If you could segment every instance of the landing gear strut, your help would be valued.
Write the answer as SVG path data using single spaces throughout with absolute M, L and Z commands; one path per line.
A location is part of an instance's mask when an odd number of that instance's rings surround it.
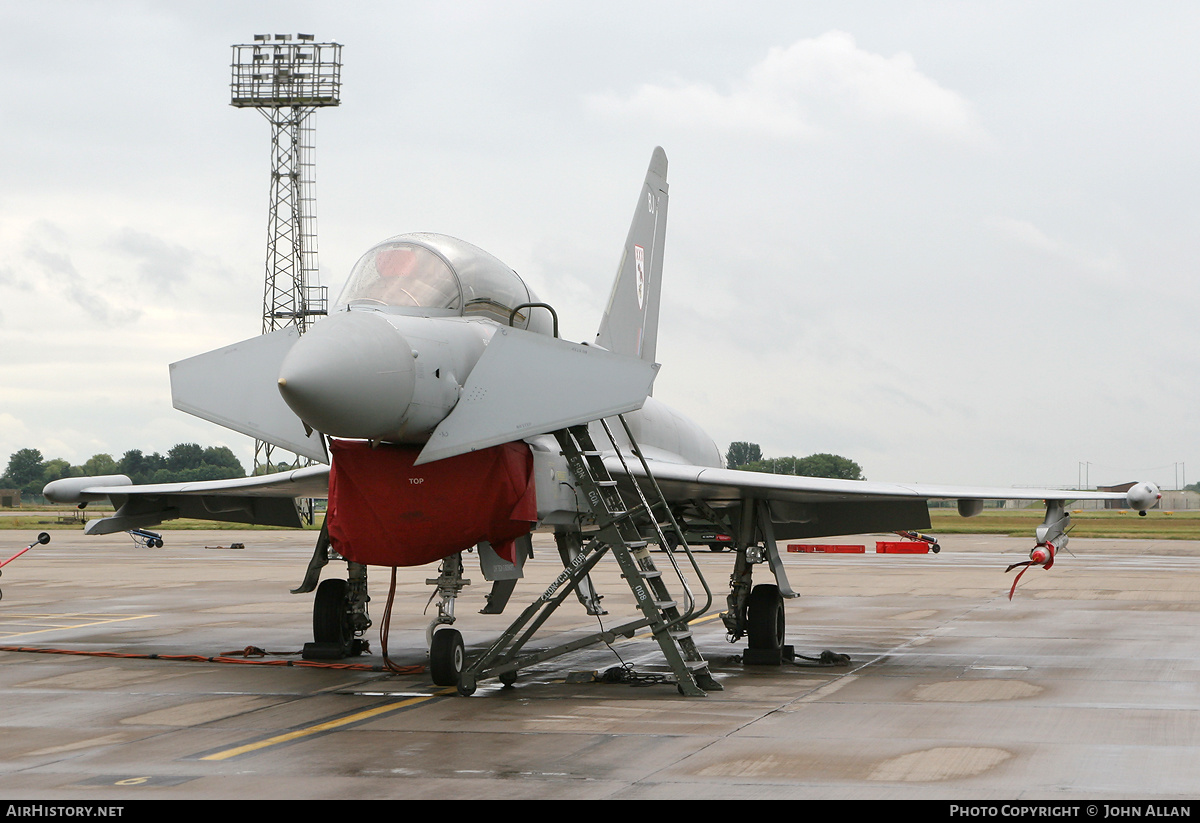
M 351 578 L 347 580 L 333 578 L 322 581 L 317 589 L 313 609 L 313 626 L 314 642 L 305 644 L 303 655 L 305 659 L 338 659 L 360 655 L 369 649 L 369 643 L 360 637 L 372 624 L 366 614 L 366 590 L 365 565 L 350 563 Z
M 329 578 L 323 581 L 316 588 L 313 609 L 313 628 L 314 642 L 305 644 L 302 656 L 306 659 L 339 659 L 359 655 L 369 650 L 369 644 L 362 637 L 372 624 L 366 607 L 369 601 L 366 565 L 347 560 L 348 579 Z M 294 593 L 312 590 L 321 569 L 330 559 L 339 557 L 329 543 L 326 532 L 323 528 L 305 582 Z
M 466 667 L 465 645 L 461 633 L 450 626 L 455 620 L 454 608 L 457 597 L 471 581 L 463 577 L 462 552 L 443 558 L 437 578 L 427 579 L 426 583 L 437 587 L 430 600 L 437 598 L 438 616 L 427 626 L 427 638 L 429 645 L 429 672 L 435 686 L 457 686 L 460 694 L 468 695 L 476 691 L 472 685 L 468 690 L 460 676 Z
M 794 658 L 794 649 L 786 644 L 786 616 L 784 606 L 785 597 L 794 597 L 778 554 L 769 506 L 765 501 L 747 500 L 743 502 L 735 549 L 737 557 L 730 581 L 731 589 L 728 598 L 729 609 L 721 614 L 730 642 L 736 642 L 743 637 L 747 638 L 748 647 L 743 655 L 743 662 L 748 665 L 777 665 Z M 774 574 L 776 583 L 752 585 L 753 566 L 765 563 Z

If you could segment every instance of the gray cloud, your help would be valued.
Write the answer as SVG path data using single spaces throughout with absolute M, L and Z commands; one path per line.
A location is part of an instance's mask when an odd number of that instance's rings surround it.
M 627 96 L 609 93 L 588 96 L 589 108 L 602 115 L 646 118 L 687 127 L 756 134 L 783 139 L 810 138 L 865 125 L 904 128 L 952 140 L 981 140 L 985 135 L 968 100 L 920 72 L 912 56 L 903 52 L 889 58 L 859 48 L 850 34 L 832 30 L 815 38 L 802 39 L 787 47 L 774 47 L 725 91 L 708 84 L 680 80 L 671 84 L 643 84 Z
M 44 279 L 39 284 L 40 288 L 73 303 L 94 319 L 106 325 L 113 325 L 122 320 L 135 320 L 140 313 L 135 307 L 121 312 L 104 292 L 105 272 L 96 271 L 82 274 L 73 261 L 70 237 L 60 228 L 47 220 L 40 220 L 25 234 L 23 246 L 23 257 L 41 270 Z
M 126 227 L 117 231 L 110 241 L 112 250 L 135 260 L 134 269 L 141 285 L 150 288 L 159 296 L 173 295 L 182 286 L 201 274 L 200 269 L 210 267 L 212 262 L 210 257 L 147 232 Z

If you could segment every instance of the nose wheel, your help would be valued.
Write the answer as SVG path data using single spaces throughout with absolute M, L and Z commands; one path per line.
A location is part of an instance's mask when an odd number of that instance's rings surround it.
M 435 685 L 447 687 L 452 686 L 460 686 L 461 675 L 465 666 L 465 646 L 460 632 L 452 628 L 443 628 L 433 634 L 429 654 L 429 671 Z

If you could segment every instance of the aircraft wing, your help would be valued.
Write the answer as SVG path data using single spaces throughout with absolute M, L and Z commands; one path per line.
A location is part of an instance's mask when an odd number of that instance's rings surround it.
M 106 534 L 154 525 L 168 519 L 181 517 L 299 528 L 302 524 L 295 502 L 295 498 L 325 498 L 328 494 L 329 466 L 320 465 L 267 475 L 212 481 L 135 485 L 124 475 L 66 478 L 50 483 L 43 491 L 47 499 L 57 503 L 83 504 L 109 499 L 117 510 L 113 516 L 89 521 L 85 529 L 86 534 Z
M 1150 484 L 1138 484 L 1127 493 L 1044 489 L 911 484 L 845 480 L 773 474 L 654 461 L 649 464 L 656 480 L 670 501 L 702 501 L 718 509 L 749 500 L 768 501 L 778 539 L 789 539 L 929 528 L 927 503 L 931 500 L 957 500 L 959 513 L 968 516 L 981 512 L 984 500 L 1120 500 L 1141 511 L 1152 506 L 1158 500 L 1158 489 Z M 605 464 L 612 476 L 645 475 L 636 458 L 627 458 L 624 466 L 616 456 L 605 458 Z

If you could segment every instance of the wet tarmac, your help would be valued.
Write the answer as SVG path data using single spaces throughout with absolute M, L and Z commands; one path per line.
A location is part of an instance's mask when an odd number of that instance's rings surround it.
M 126 535 L 92 538 L 57 530 L 51 540 L 3 568 L 0 634 L 0 651 L 0 797 L 12 798 L 115 800 L 206 798 L 690 798 L 1187 799 L 1200 794 L 1200 542 L 1076 540 L 1051 570 L 1031 569 L 1009 602 L 1007 565 L 1025 558 L 1031 540 L 946 536 L 940 555 L 784 555 L 798 599 L 787 601 L 788 639 L 800 655 L 832 650 L 850 655 L 849 666 L 745 667 L 715 616 L 694 626 L 698 644 L 724 688 L 703 698 L 681 698 L 671 685 L 595 682 L 585 674 L 628 663 L 643 673 L 662 669 L 657 645 L 645 637 L 584 650 L 522 672 L 513 689 L 485 680 L 472 698 L 434 687 L 422 668 L 400 675 L 382 671 L 378 633 L 389 589 L 386 571 L 372 572 L 372 653 L 351 661 L 360 668 L 290 666 L 311 634 L 311 595 L 292 595 L 311 553 L 314 534 L 282 531 L 170 531 L 161 550 L 135 546 Z M 562 570 L 548 536 L 538 536 L 536 556 L 504 617 L 478 615 L 488 589 L 472 556 L 457 621 L 471 650 L 491 639 Z M 389 642 L 396 664 L 424 667 L 430 568 L 400 570 Z M 632 599 L 610 561 L 595 575 L 612 623 L 632 614 Z M 595 630 L 597 623 L 572 598 L 548 625 L 547 640 Z M 723 600 L 733 555 L 700 553 L 708 581 Z M 37 537 L 4 530 L 4 558 Z M 269 655 L 214 663 L 249 647 Z

